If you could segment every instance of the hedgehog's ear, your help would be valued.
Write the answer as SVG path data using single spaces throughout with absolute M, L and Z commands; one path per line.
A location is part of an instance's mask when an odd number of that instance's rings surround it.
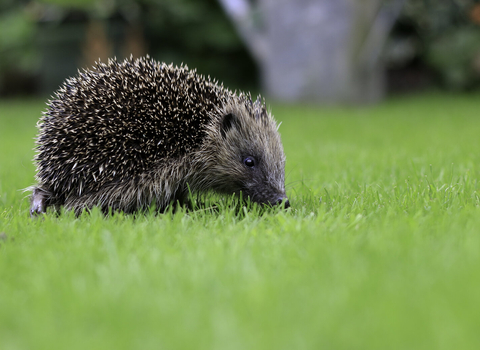
M 220 129 L 222 137 L 225 138 L 228 131 L 238 123 L 237 119 L 236 118 L 232 113 L 227 113 L 223 118 L 222 122 L 221 129 Z

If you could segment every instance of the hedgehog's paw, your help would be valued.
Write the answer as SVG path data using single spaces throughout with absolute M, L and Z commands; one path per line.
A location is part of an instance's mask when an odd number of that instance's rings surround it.
M 30 216 L 33 217 L 46 212 L 46 192 L 37 187 L 35 187 L 32 194 L 31 201 Z

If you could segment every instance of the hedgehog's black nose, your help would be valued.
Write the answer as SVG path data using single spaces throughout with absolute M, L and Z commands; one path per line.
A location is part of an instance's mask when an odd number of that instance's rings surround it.
M 286 209 L 290 207 L 289 200 L 284 198 L 279 198 L 276 203 L 278 205 L 282 205 L 282 203 L 285 209 Z

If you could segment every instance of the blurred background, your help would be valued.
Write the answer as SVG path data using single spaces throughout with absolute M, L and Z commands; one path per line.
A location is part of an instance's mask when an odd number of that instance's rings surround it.
M 119 59 L 131 56 L 137 57 L 147 54 L 158 60 L 176 64 L 185 63 L 202 74 L 214 77 L 230 88 L 260 92 L 275 100 L 321 103 L 374 103 L 391 94 L 415 92 L 433 89 L 444 89 L 452 91 L 468 91 L 480 88 L 480 2 L 471 0 L 154 0 L 0 0 L 0 96 L 29 95 L 47 96 L 52 94 L 66 78 L 76 74 L 77 69 L 91 66 L 96 61 L 115 56 Z

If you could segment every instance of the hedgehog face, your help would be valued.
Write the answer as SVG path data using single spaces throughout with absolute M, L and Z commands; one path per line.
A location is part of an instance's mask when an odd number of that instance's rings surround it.
M 248 197 L 254 202 L 273 205 L 284 203 L 285 208 L 289 206 L 285 191 L 284 178 L 285 157 L 282 145 L 275 121 L 267 112 L 264 106 L 258 101 L 254 103 L 242 101 L 239 103 L 227 105 L 222 112 L 217 124 L 212 128 L 216 129 L 211 156 L 207 171 L 212 175 L 207 177 L 216 179 L 211 185 L 211 189 L 225 193 L 242 193 L 243 197 Z

